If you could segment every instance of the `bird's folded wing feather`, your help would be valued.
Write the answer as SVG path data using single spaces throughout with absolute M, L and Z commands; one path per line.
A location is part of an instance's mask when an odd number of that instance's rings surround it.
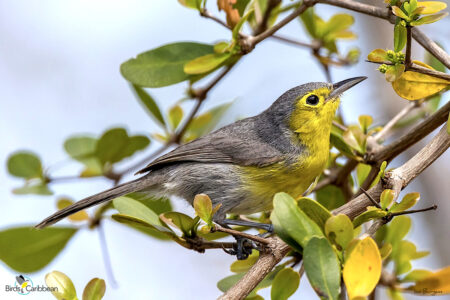
M 243 139 L 228 135 L 209 135 L 180 146 L 172 151 L 158 158 L 136 173 L 144 173 L 173 163 L 188 162 L 215 163 L 229 163 L 244 166 L 266 166 L 283 160 L 283 154 L 278 150 L 268 144 L 256 139 Z

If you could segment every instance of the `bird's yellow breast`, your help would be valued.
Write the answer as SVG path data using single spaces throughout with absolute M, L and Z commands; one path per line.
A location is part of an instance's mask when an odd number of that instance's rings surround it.
M 243 183 L 249 194 L 249 199 L 235 207 L 231 212 L 243 214 L 244 213 L 253 213 L 258 211 L 269 210 L 272 208 L 272 200 L 274 195 L 279 192 L 285 192 L 296 198 L 301 196 L 321 173 L 325 166 L 328 159 L 329 151 L 329 133 L 326 139 L 312 139 L 306 142 L 307 149 L 292 162 L 292 160 L 281 162 L 265 167 L 242 167 Z

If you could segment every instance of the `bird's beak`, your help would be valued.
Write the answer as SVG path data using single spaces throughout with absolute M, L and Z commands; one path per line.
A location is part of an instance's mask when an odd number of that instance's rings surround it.
M 364 76 L 359 76 L 361 77 L 356 77 L 347 79 L 333 84 L 333 89 L 327 98 L 326 101 L 339 98 L 342 93 L 359 83 L 368 78 Z

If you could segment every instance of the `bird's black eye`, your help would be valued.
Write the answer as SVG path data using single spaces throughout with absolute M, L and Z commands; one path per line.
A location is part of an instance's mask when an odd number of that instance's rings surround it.
M 311 95 L 307 97 L 306 102 L 307 104 L 312 105 L 316 105 L 319 103 L 319 99 L 318 96 L 315 95 Z

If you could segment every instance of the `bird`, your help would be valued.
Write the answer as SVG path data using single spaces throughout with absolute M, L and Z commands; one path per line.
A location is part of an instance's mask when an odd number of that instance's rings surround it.
M 135 174 L 145 174 L 134 180 L 124 183 L 81 200 L 51 215 L 34 227 L 41 228 L 51 225 L 76 212 L 133 192 L 142 192 L 157 196 L 177 196 L 186 200 L 192 205 L 196 195 L 205 194 L 209 196 L 214 206 L 221 205 L 213 217 L 214 222 L 222 226 L 241 225 L 265 229 L 269 231 L 273 230 L 270 224 L 261 224 L 254 222 L 227 219 L 226 214 L 251 214 L 272 209 L 273 196 L 279 192 L 286 192 L 294 197 L 300 197 L 323 171 L 329 156 L 331 127 L 342 93 L 368 77 L 361 76 L 347 79 L 336 83 L 312 82 L 300 85 L 290 89 L 284 93 L 267 109 L 258 115 L 240 120 L 178 147 L 154 160 Z M 238 259 L 243 259 L 247 256 L 238 248 Z

